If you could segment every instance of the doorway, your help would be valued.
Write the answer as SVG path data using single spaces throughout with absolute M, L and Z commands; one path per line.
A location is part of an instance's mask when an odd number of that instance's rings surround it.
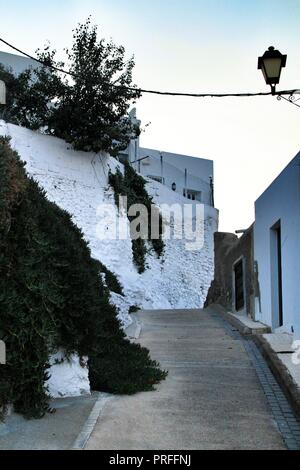
M 244 284 L 244 266 L 243 259 L 240 259 L 235 263 L 233 267 L 234 283 L 234 310 L 237 311 L 243 310 L 245 305 Z
M 282 259 L 281 228 L 281 224 L 279 220 L 270 230 L 271 241 L 270 239 L 271 273 L 271 291 L 272 313 L 272 323 L 273 329 L 283 326 L 283 303 L 282 280 Z

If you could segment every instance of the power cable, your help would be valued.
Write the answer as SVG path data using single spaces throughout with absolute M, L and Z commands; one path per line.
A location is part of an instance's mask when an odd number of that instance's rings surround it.
M 160 95 L 172 96 L 193 97 L 197 97 L 201 98 L 208 97 L 215 97 L 219 98 L 228 97 L 245 97 L 264 96 L 268 96 L 274 94 L 271 92 L 257 92 L 253 93 L 249 92 L 243 93 L 196 93 L 174 92 L 165 91 L 149 90 L 135 87 L 121 86 L 122 85 L 108 84 L 112 87 L 120 89 L 124 89 L 137 92 L 144 93 Z M 45 62 L 25 52 L 1 38 L 0 37 L 0 41 L 7 46 L 23 55 L 40 64 L 45 67 L 50 68 L 56 71 L 76 78 L 76 74 L 64 69 L 57 67 L 50 63 Z M 286 95 L 294 96 L 292 95 L 296 94 L 300 94 L 300 89 L 295 89 L 291 90 L 283 90 L 274 93 L 279 96 Z

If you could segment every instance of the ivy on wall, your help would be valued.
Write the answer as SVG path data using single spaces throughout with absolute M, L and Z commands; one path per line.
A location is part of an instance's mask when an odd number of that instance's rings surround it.
M 119 196 L 126 196 L 127 198 L 128 208 L 136 204 L 141 204 L 145 206 L 148 213 L 148 217 L 146 222 L 147 226 L 147 232 L 152 246 L 158 257 L 162 256 L 164 249 L 164 243 L 162 239 L 163 227 L 161 214 L 157 213 L 157 218 L 159 226 L 157 231 L 159 236 L 156 238 L 150 238 L 151 230 L 151 209 L 158 212 L 160 210 L 154 206 L 152 199 L 148 194 L 145 188 L 146 181 L 142 176 L 138 175 L 134 169 L 126 162 L 124 166 L 124 176 L 118 168 L 114 174 L 110 171 L 109 175 L 109 183 L 114 189 L 115 202 L 118 207 L 119 203 Z M 133 259 L 139 273 L 145 272 L 146 267 L 146 263 L 147 247 L 145 239 L 139 237 L 132 240 Z M 130 222 L 134 220 L 133 216 L 127 215 Z
M 13 403 L 15 411 L 29 417 L 41 418 L 48 409 L 49 399 L 45 383 L 49 375 L 49 357 L 59 349 L 63 349 L 67 357 L 74 353 L 89 357 L 90 382 L 93 389 L 115 393 L 130 393 L 153 389 L 154 384 L 165 378 L 166 372 L 160 370 L 158 364 L 150 358 L 148 350 L 127 340 L 117 318 L 116 308 L 109 303 L 110 289 L 122 294 L 122 288 L 113 274 L 97 261 L 91 258 L 90 251 L 79 228 L 73 223 L 69 214 L 47 199 L 44 192 L 33 179 L 27 177 L 17 153 L 11 149 L 8 138 L 0 138 L 0 339 L 6 342 L 7 364 L 0 366 L 0 414 L 8 403 Z

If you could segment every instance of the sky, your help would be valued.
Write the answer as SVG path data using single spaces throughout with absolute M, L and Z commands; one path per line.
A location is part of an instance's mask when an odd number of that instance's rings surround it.
M 300 88 L 300 58 L 299 51 L 300 29 L 300 0 L 150 0 L 84 0 L 52 0 L 46 3 L 35 0 L 0 0 L 1 12 L 1 37 L 32 54 L 48 40 L 59 51 L 72 43 L 72 29 L 91 14 L 93 23 L 99 25 L 99 35 L 125 47 L 128 57 L 135 56 L 134 82 L 141 88 L 180 92 L 210 93 L 270 91 L 257 67 L 257 59 L 271 44 L 287 55 L 287 64 L 282 73 L 279 89 Z M 141 135 L 141 146 L 214 160 L 215 186 L 215 203 L 220 212 L 220 232 L 246 228 L 254 221 L 254 202 L 300 149 L 300 109 L 275 97 L 225 98 L 194 98 L 145 95 L 136 103 L 137 113 L 143 124 L 151 123 Z M 11 52 L 8 48 L 0 46 L 1 50 Z

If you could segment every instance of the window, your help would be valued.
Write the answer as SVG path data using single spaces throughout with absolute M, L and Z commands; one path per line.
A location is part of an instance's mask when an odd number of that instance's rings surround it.
M 147 175 L 148 177 L 149 178 L 153 180 L 161 183 L 164 184 L 164 178 L 163 178 L 160 176 L 151 175 Z
M 203 192 L 190 189 L 187 189 L 187 191 L 183 190 L 183 196 L 188 198 L 189 199 L 194 201 L 198 201 L 201 202 L 202 197 L 202 193 Z

